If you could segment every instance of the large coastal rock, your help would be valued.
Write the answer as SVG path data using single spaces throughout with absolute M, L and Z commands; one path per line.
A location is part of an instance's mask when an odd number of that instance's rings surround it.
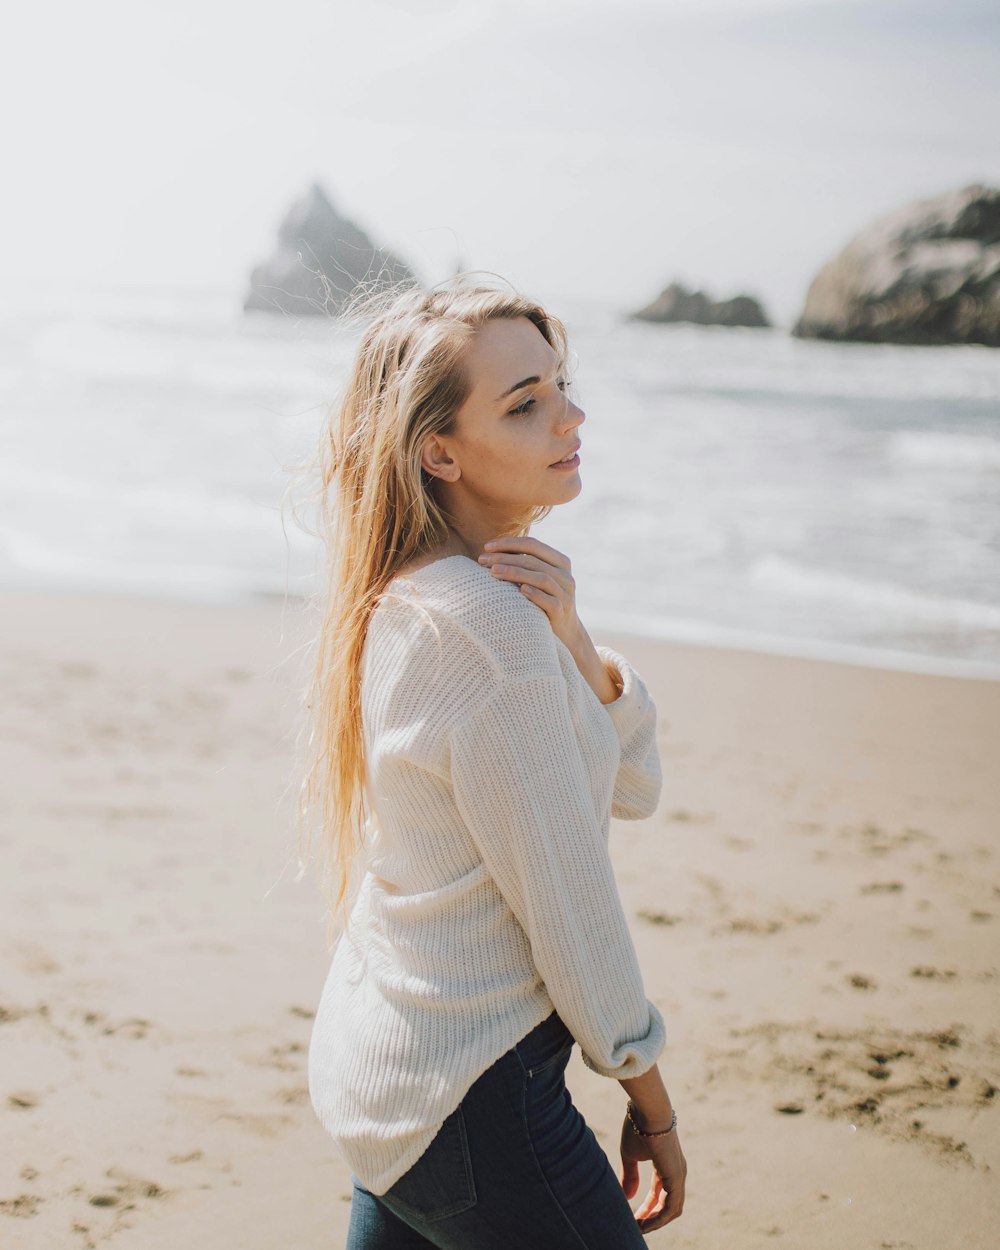
M 728 300 L 714 301 L 702 291 L 689 291 L 681 284 L 673 282 L 650 304 L 631 315 L 633 319 L 657 322 L 689 322 L 701 325 L 762 328 L 770 325 L 761 305 L 749 295 L 739 295 Z
M 810 285 L 803 312 L 792 332 L 800 337 L 911 344 L 974 343 L 1000 347 L 1000 190 L 974 185 L 933 198 L 919 201 L 873 222 L 821 269 Z
M 244 308 L 298 314 L 336 315 L 360 285 L 369 291 L 379 291 L 391 286 L 411 284 L 417 280 L 406 264 L 386 249 L 376 248 L 363 230 L 337 212 L 320 186 L 315 184 L 295 202 L 280 225 L 277 249 L 271 258 L 253 270 Z

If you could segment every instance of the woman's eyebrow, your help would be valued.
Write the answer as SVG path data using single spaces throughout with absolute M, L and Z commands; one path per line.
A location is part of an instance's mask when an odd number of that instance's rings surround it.
M 533 375 L 520 381 L 511 387 L 500 396 L 499 396 L 495 402 L 500 402 L 517 391 L 528 386 L 537 384 L 543 379 L 538 375 Z M 556 364 L 556 371 L 560 367 L 558 361 Z
M 527 386 L 537 384 L 541 380 L 538 375 L 534 375 L 520 381 L 511 387 L 500 396 L 499 396 L 495 402 L 500 402 L 515 392 Z

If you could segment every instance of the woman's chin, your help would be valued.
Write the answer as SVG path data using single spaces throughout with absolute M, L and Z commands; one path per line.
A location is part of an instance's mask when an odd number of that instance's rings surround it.
M 578 470 L 567 476 L 561 485 L 561 489 L 559 493 L 559 501 L 564 502 L 574 498 L 581 493 L 583 484 Z

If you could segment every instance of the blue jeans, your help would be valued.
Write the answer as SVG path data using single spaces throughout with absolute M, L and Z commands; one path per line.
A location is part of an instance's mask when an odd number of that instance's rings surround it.
M 555 1012 L 497 1060 L 469 1089 L 459 1107 L 446 1120 L 425 1153 L 384 1195 L 373 1196 L 354 1175 L 351 1214 L 346 1250 L 412 1250 L 429 1247 L 453 1250 L 645 1250 L 645 1240 L 608 1158 L 571 1099 L 563 1078 L 574 1040 Z

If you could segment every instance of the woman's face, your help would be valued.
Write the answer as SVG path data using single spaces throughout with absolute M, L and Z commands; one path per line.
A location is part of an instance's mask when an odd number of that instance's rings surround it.
M 576 451 L 580 444 L 577 428 L 586 416 L 564 393 L 569 380 L 558 366 L 558 356 L 529 318 L 493 318 L 477 331 L 466 353 L 465 364 L 471 384 L 470 394 L 456 415 L 455 431 L 430 442 L 440 445 L 424 451 L 424 467 L 429 467 L 428 456 L 440 455 L 433 471 L 448 485 L 445 490 L 462 494 L 464 503 L 478 502 L 499 513 L 520 511 L 534 506 L 559 504 L 576 497 L 582 488 Z M 570 463 L 556 466 L 556 462 L 570 456 Z

